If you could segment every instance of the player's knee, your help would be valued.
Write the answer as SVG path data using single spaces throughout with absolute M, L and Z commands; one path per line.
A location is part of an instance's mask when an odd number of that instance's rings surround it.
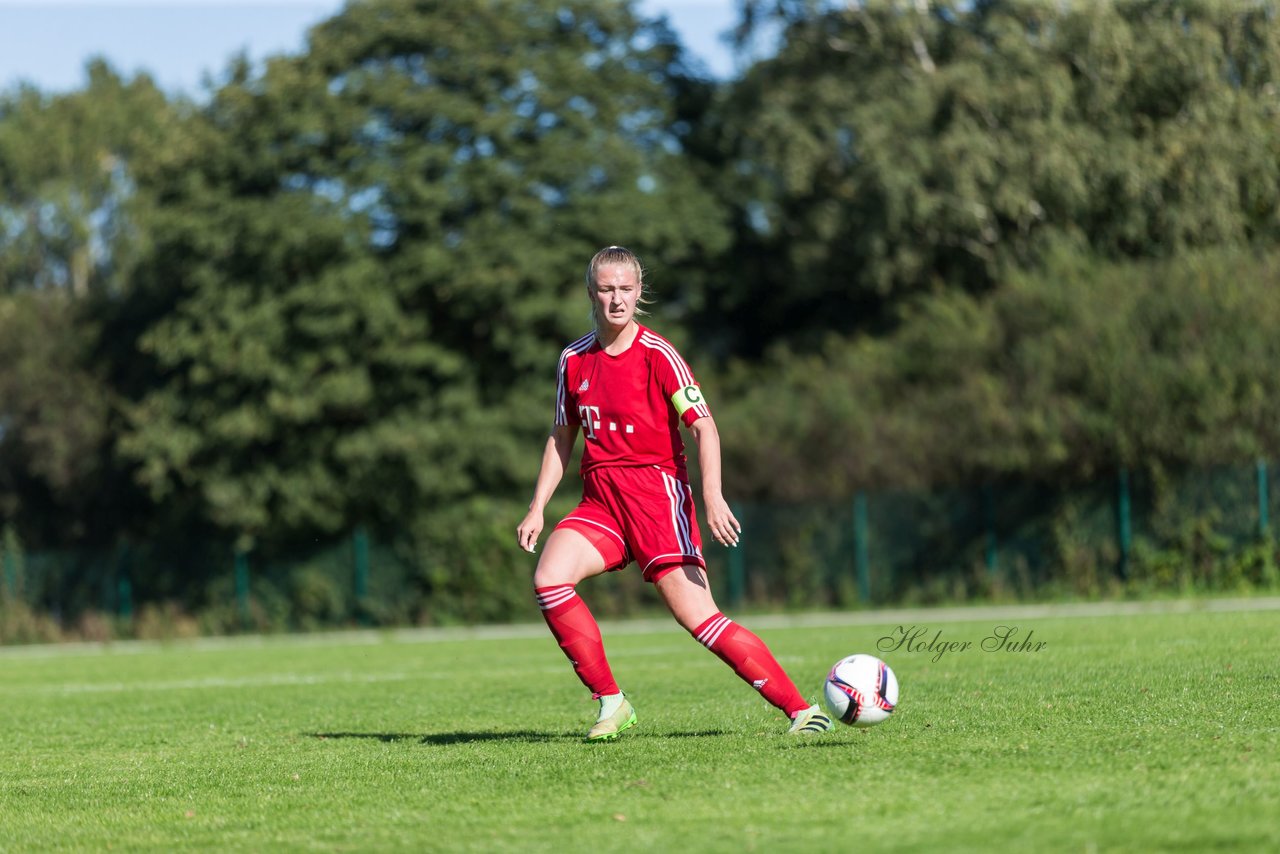
M 570 584 L 575 585 L 585 579 L 603 573 L 606 569 L 602 555 L 582 534 L 573 529 L 559 528 L 549 537 L 534 573 L 534 587 L 540 587 Z
M 548 549 L 534 570 L 533 583 L 535 588 L 566 585 L 576 585 L 591 573 L 584 571 L 580 561 L 571 553 L 566 554 L 563 550 Z
M 552 565 L 545 565 L 540 563 L 533 574 L 533 585 L 534 589 L 546 587 L 566 585 L 576 585 L 577 581 L 573 573 L 566 571 L 562 566 Z

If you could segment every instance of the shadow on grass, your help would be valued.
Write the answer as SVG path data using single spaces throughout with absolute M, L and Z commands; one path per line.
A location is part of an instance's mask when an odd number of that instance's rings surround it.
M 469 731 L 425 734 L 414 733 L 360 732 L 315 732 L 306 734 L 319 740 L 338 739 L 363 739 L 380 741 L 386 743 L 413 741 L 426 745 L 443 746 L 472 743 L 509 741 L 534 743 L 538 742 L 583 741 L 583 734 L 564 732 L 544 732 L 529 730 L 507 731 Z M 709 738 L 726 736 L 726 732 L 719 730 L 688 732 L 670 732 L 657 734 L 627 733 L 619 742 L 640 738 Z
M 516 731 L 458 732 L 426 734 L 419 733 L 337 732 L 323 732 L 309 733 L 310 736 L 321 740 L 334 739 L 364 739 L 380 741 L 386 743 L 406 741 L 413 741 L 430 745 L 448 745 L 500 741 L 545 742 L 564 740 L 581 737 L 566 733 L 541 732 L 528 730 L 514 730 Z
M 802 738 L 791 738 L 782 744 L 787 749 L 842 749 L 849 750 L 858 747 L 855 743 L 848 739 L 816 738 L 808 736 Z

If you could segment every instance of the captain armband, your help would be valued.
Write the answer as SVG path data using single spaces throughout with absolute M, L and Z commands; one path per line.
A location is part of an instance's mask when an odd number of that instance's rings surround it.
M 706 404 L 698 384 L 690 384 L 676 391 L 670 398 L 678 413 L 682 415 L 692 407 Z

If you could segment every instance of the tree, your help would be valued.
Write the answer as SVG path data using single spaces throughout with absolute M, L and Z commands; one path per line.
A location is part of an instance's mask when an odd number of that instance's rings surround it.
M 0 515 L 4 520 L 20 524 L 30 544 L 73 541 L 99 530 L 93 523 L 93 510 L 105 506 L 93 487 L 103 482 L 109 464 L 109 397 L 100 377 L 88 366 L 87 352 L 90 344 L 64 294 L 26 293 L 0 296 Z
M 920 301 L 891 335 L 827 339 L 817 354 L 778 350 L 762 363 L 731 374 L 732 394 L 718 416 L 736 441 L 726 444 L 727 487 L 743 496 L 834 500 L 860 489 L 925 488 L 1007 479 L 1063 484 L 1085 482 L 1122 468 L 1179 469 L 1272 458 L 1280 453 L 1280 381 L 1272 367 L 1280 357 L 1280 304 L 1270 296 L 1276 286 L 1277 252 L 1260 256 L 1248 250 L 1206 250 L 1168 259 L 1115 263 L 1064 251 L 1051 255 L 1043 270 L 1016 274 L 983 298 L 955 291 Z
M 710 304 L 733 318 L 741 346 L 768 344 L 784 328 L 791 342 L 817 341 L 820 333 L 891 328 L 903 303 L 942 288 L 984 294 L 1012 270 L 1034 268 L 1060 244 L 1116 258 L 1167 257 L 1189 248 L 1276 242 L 1280 194 L 1280 136 L 1275 133 L 1274 89 L 1280 52 L 1280 28 L 1272 4 L 1179 3 L 1062 4 L 911 2 L 830 3 L 825 2 L 746 3 L 748 31 L 766 24 L 780 28 L 777 55 L 755 64 L 724 99 L 719 112 L 720 151 L 730 162 L 725 193 L 735 201 L 740 264 Z
M 359 520 L 391 524 L 473 493 L 523 491 L 539 433 L 549 424 L 551 380 L 558 348 L 581 332 L 587 316 L 579 270 L 599 245 L 625 241 L 663 267 L 723 245 L 722 212 L 684 166 L 673 105 L 685 85 L 671 32 L 637 19 L 626 3 L 493 0 L 472 4 L 385 0 L 356 3 L 312 31 L 306 54 L 272 60 L 260 77 L 240 62 L 191 132 L 202 142 L 159 174 L 153 250 L 139 272 L 136 304 L 120 316 L 151 368 L 134 387 L 122 449 L 154 496 L 194 498 L 218 525 L 251 538 L 338 531 Z
M 133 265 L 146 246 L 141 220 L 147 199 L 138 192 L 139 171 L 168 148 L 181 121 L 182 105 L 169 103 L 145 75 L 126 82 L 100 60 L 88 65 L 88 85 L 83 91 L 49 97 L 28 86 L 0 96 L 0 509 L 6 521 L 17 520 L 29 545 L 112 540 L 137 502 L 112 452 L 111 364 L 98 349 L 102 306 L 129 290 Z
M 126 289 L 131 265 L 144 238 L 137 227 L 137 171 L 169 144 L 183 110 L 166 99 L 145 74 L 125 82 L 101 59 L 88 63 L 88 86 L 84 91 L 50 97 L 28 86 L 0 96 L 0 294 L 28 290 L 66 290 L 77 298 Z

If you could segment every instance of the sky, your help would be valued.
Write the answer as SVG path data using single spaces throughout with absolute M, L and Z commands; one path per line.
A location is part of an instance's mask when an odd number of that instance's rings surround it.
M 105 57 L 116 71 L 128 77 L 145 70 L 167 93 L 200 96 L 207 78 L 219 83 L 231 57 L 242 52 L 255 62 L 276 54 L 301 52 L 307 28 L 340 12 L 344 0 L 18 0 L 0 0 L 0 90 L 7 91 L 24 81 L 49 94 L 74 90 L 86 85 L 85 62 L 94 55 Z M 684 45 L 702 61 L 713 76 L 726 79 L 734 72 L 733 56 L 721 37 L 737 20 L 736 0 L 638 0 L 638 9 L 647 16 L 665 14 Z

